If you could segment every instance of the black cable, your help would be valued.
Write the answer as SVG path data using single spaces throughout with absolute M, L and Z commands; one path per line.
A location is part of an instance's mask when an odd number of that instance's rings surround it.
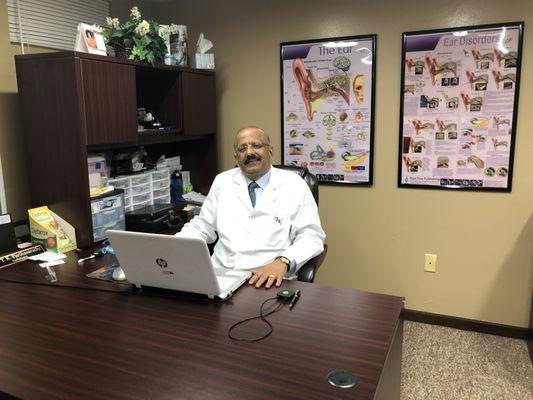
M 272 300 L 276 300 L 278 297 L 267 298 L 261 305 L 260 308 L 260 314 L 256 316 L 250 317 L 243 320 L 237 322 L 231 326 L 228 330 L 228 337 L 233 340 L 240 341 L 244 341 L 253 342 L 261 340 L 269 336 L 273 331 L 273 327 L 271 323 L 264 317 L 266 317 L 280 310 L 286 303 L 281 302 L 273 309 L 265 314 L 263 312 L 263 308 L 266 303 Z M 263 335 L 259 337 L 251 338 L 240 337 L 232 335 L 231 332 L 234 328 L 244 323 L 259 318 L 267 324 L 269 328 L 268 332 Z

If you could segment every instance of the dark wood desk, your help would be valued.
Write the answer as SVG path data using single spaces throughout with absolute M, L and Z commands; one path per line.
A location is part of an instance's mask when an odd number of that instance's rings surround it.
M 227 330 L 235 321 L 257 314 L 260 303 L 278 291 L 243 287 L 225 303 L 204 303 L 170 298 L 127 294 L 126 286 L 89 279 L 84 276 L 103 264 L 104 259 L 77 264 L 75 255 L 69 255 L 66 265 L 55 267 L 60 284 L 116 291 L 111 292 L 0 282 L 0 393 L 27 399 L 59 398 L 64 399 L 312 399 L 399 399 L 402 324 L 399 318 L 403 303 L 402 298 L 299 282 L 285 282 L 282 287 L 302 290 L 301 299 L 291 311 L 286 307 L 269 318 L 275 330 L 267 339 L 255 343 L 235 342 L 228 338 Z M 44 272 L 37 264 L 26 262 L 0 270 L 0 278 L 45 283 Z M 360 380 L 355 388 L 339 389 L 329 385 L 325 376 L 333 369 L 343 369 L 354 373 Z M 262 324 L 253 324 L 238 333 L 259 334 L 265 330 Z

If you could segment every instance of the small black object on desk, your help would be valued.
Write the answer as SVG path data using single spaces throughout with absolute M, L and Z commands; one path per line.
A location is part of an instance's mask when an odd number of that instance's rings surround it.
M 294 295 L 289 306 L 289 310 L 291 310 L 295 305 L 298 300 L 299 300 L 301 292 L 300 290 L 297 290 Z
M 182 218 L 178 215 L 182 206 L 170 204 L 155 204 L 143 207 L 125 214 L 126 224 L 126 230 L 133 231 L 151 233 L 159 233 L 165 230 L 172 229 L 180 229 L 183 224 Z
M 16 238 L 15 233 L 10 214 L 0 214 L 0 252 L 3 252 L 11 250 L 17 249 Z
M 328 375 L 328 381 L 332 386 L 347 389 L 355 386 L 357 382 L 357 377 L 350 373 L 344 370 L 332 370 Z

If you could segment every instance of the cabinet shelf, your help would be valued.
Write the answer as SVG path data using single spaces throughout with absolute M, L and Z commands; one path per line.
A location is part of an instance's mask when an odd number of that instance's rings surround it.
M 205 139 L 213 136 L 214 134 L 208 134 L 188 135 L 181 133 L 172 133 L 172 131 L 167 131 L 163 132 L 159 131 L 152 133 L 147 133 L 144 131 L 138 133 L 138 140 L 129 142 L 116 143 L 102 144 L 88 145 L 87 148 L 89 152 L 93 152 L 107 150 L 129 147 L 144 146 L 149 145 L 169 143 L 187 142 Z
M 189 135 L 177 133 L 153 133 L 149 134 L 145 133 L 139 133 L 139 144 L 144 145 L 164 143 L 171 143 L 189 141 L 203 139 L 208 138 L 214 134 L 205 134 Z
M 138 133 L 140 137 L 147 136 L 151 136 L 167 134 L 177 134 L 182 133 L 182 130 L 174 129 L 146 129 L 142 131 L 138 131 Z

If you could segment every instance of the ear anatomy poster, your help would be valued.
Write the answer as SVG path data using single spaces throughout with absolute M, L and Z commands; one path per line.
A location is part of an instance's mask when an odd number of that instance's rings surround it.
M 321 39 L 306 41 L 281 43 L 281 75 L 283 163 L 287 165 L 304 166 L 317 176 L 320 182 L 331 183 L 372 185 L 372 180 L 375 61 L 375 35 Z
M 512 23 L 431 31 L 403 33 L 403 47 L 402 82 L 398 171 L 398 186 L 403 187 L 425 187 L 451 189 L 486 190 L 511 190 L 517 112 L 523 23 Z

